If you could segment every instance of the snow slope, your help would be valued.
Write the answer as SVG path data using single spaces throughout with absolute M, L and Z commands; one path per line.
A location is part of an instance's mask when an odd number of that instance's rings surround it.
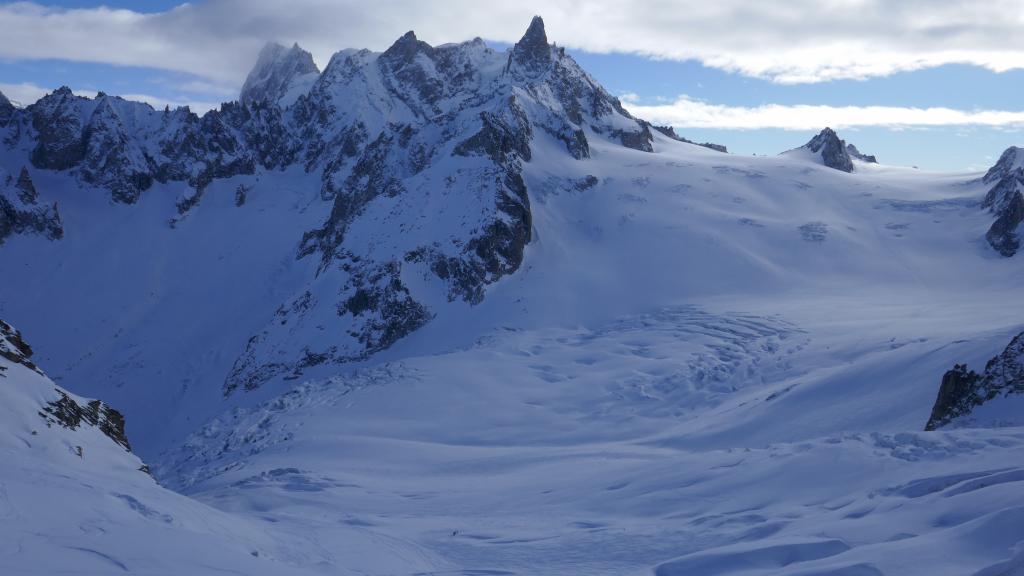
M 0 315 L 20 326 L 57 383 L 123 410 L 130 439 L 166 490 L 136 471 L 85 470 L 59 476 L 67 461 L 12 453 L 20 469 L 58 480 L 44 493 L 8 475 L 29 503 L 53 494 L 77 494 L 66 525 L 44 517 L 17 534 L 43 534 L 34 548 L 12 549 L 0 561 L 22 568 L 42 554 L 70 574 L 109 569 L 148 573 L 497 574 L 1015 574 L 1024 570 L 1023 433 L 1018 426 L 923 432 L 943 374 L 955 363 L 983 364 L 1024 328 L 1020 263 L 995 252 L 985 239 L 993 218 L 981 205 L 992 185 L 979 174 L 937 174 L 850 159 L 853 172 L 831 168 L 821 151 L 803 148 L 772 158 L 735 156 L 680 141 L 635 119 L 548 39 L 536 20 L 516 48 L 498 53 L 479 41 L 431 48 L 408 33 L 384 54 L 342 50 L 292 105 L 256 109 L 245 103 L 199 120 L 175 111 L 171 135 L 146 111 L 106 97 L 83 101 L 55 95 L 74 109 L 106 105 L 139 113 L 139 150 L 156 151 L 162 138 L 210 136 L 205 125 L 222 122 L 238 163 L 213 155 L 166 177 L 160 173 L 131 203 L 113 193 L 125 171 L 99 172 L 87 161 L 65 170 L 43 169 L 32 162 L 33 127 L 0 153 L 0 167 L 14 175 L 27 165 L 41 207 L 58 203 L 64 238 L 15 233 L 0 248 Z M 278 133 L 289 146 L 257 161 L 242 134 Z M 273 80 L 271 93 L 292 85 L 268 57 L 254 77 Z M 111 510 L 102 529 L 124 538 L 93 537 L 87 519 Z M 166 541 L 200 551 L 184 559 Z M 833 132 L 829 151 L 849 154 Z

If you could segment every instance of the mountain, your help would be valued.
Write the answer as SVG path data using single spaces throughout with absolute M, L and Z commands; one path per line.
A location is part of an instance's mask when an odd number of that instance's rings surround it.
M 981 240 L 993 217 L 978 206 L 996 183 L 976 172 L 939 174 L 885 165 L 866 167 L 831 130 L 818 135 L 816 145 L 769 158 L 727 154 L 635 117 L 564 50 L 550 43 L 539 17 L 514 46 L 498 51 L 480 40 L 432 46 L 409 31 L 383 52 L 343 49 L 315 76 L 302 49 L 269 48 L 249 78 L 260 93 L 199 116 L 186 109 L 160 110 L 105 94 L 89 99 L 61 89 L 14 113 L 0 132 L 3 195 L 23 221 L 52 223 L 18 228 L 0 244 L 0 314 L 19 327 L 53 380 L 33 380 L 48 395 L 0 420 L 12 465 L 1 471 L 0 535 L 19 546 L 0 558 L 2 573 L 491 574 L 857 574 L 1010 573 L 1022 562 L 1018 497 L 1024 447 L 1022 429 L 973 417 L 925 432 L 937 381 L 953 362 L 980 365 L 1023 330 L 1024 304 L 1016 297 L 1024 272 Z M 38 409 L 59 397 L 57 385 L 78 405 L 83 425 L 47 429 Z M 101 406 L 117 406 L 134 454 L 101 433 Z M 35 451 L 31 428 L 53 435 L 54 451 Z M 854 173 L 827 166 L 828 151 L 847 154 Z M 9 373 L 44 378 L 18 365 Z
M 826 128 L 801 147 L 787 152 L 783 154 L 809 156 L 827 167 L 848 173 L 854 171 L 854 166 L 846 143 L 830 128 Z
M 240 99 L 241 104 L 251 104 L 263 101 L 274 103 L 286 107 L 294 103 L 298 97 L 308 91 L 319 75 L 320 71 L 313 60 L 312 55 L 295 44 L 290 49 L 276 43 L 269 43 L 261 50 L 256 64 L 249 74 L 241 90 Z

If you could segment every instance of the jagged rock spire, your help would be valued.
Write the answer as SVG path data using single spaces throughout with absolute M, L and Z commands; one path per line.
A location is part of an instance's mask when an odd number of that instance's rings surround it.
M 27 167 L 23 166 L 15 183 L 15 187 L 22 202 L 26 204 L 35 204 L 38 199 L 38 193 L 28 171 Z
M 547 38 L 543 19 L 539 16 L 534 16 L 525 34 L 514 46 L 510 57 L 509 66 L 528 73 L 534 75 L 544 71 L 550 66 L 552 59 L 552 53 Z
M 411 62 L 417 53 L 421 52 L 430 53 L 433 49 L 429 44 L 418 39 L 414 31 L 409 31 L 402 36 L 390 47 L 383 53 L 382 57 L 389 61 Z
M 310 53 L 304 50 L 296 43 L 290 48 L 274 42 L 268 42 L 261 51 L 254 67 L 250 72 L 240 93 L 240 101 L 246 104 L 264 100 L 275 103 L 286 97 L 298 84 L 310 84 L 320 73 Z

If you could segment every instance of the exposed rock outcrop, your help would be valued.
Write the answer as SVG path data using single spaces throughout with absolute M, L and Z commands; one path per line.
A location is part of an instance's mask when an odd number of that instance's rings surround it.
M 38 234 L 52 240 L 63 238 L 64 230 L 56 204 L 46 205 L 39 203 L 39 196 L 28 170 L 23 166 L 17 178 L 0 169 L 0 245 L 8 237 L 15 234 Z
M 99 400 L 84 400 L 76 398 L 59 387 L 55 386 L 31 360 L 33 352 L 20 333 L 9 324 L 0 319 L 0 379 L 10 378 L 9 366 L 16 364 L 31 370 L 33 374 L 32 382 L 21 379 L 4 384 L 11 386 L 37 385 L 42 386 L 51 386 L 53 399 L 44 402 L 38 409 L 38 413 L 48 426 L 58 426 L 74 431 L 83 426 L 94 427 L 125 450 L 131 451 L 125 432 L 125 421 L 120 413 Z
M 963 364 L 958 364 L 943 376 L 938 395 L 925 429 L 934 430 L 958 421 L 969 421 L 980 406 L 998 402 L 1000 398 L 1024 394 L 1024 332 L 1017 335 L 1001 353 L 988 361 L 983 372 L 978 374 Z
M 1007 257 L 1013 256 L 1020 249 L 1020 240 L 1017 230 L 1024 219 L 1024 158 L 1024 150 L 1016 147 L 1009 147 L 1001 156 L 998 162 L 987 172 L 981 181 L 992 185 L 982 202 L 982 207 L 997 217 L 986 234 L 986 240 L 1000 254 Z
M 6 125 L 15 112 L 16 108 L 14 106 L 2 92 L 0 92 L 0 127 Z
M 861 153 L 855 145 L 849 142 L 846 146 L 847 152 L 851 158 L 867 163 L 878 164 L 877 160 L 875 156 Z
M 664 135 L 670 138 L 678 141 L 703 147 L 723 153 L 729 153 L 726 146 L 709 142 L 699 143 L 688 139 L 677 134 L 672 126 L 663 126 L 651 125 L 652 128 Z
M 854 166 L 846 145 L 831 128 L 826 128 L 798 150 L 805 150 L 820 158 L 823 164 L 827 167 L 846 172 L 853 172 Z

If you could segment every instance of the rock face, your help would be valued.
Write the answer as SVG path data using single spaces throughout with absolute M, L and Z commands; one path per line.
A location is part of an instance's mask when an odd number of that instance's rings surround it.
M 845 172 L 853 172 L 854 167 L 845 142 L 830 128 L 825 128 L 801 148 L 821 158 L 823 164 L 828 167 Z
M 32 350 L 22 337 L 21 333 L 0 319 L 0 379 L 15 378 L 11 373 L 13 366 L 17 365 L 32 372 L 32 382 L 22 377 L 12 382 L 3 382 L 8 386 L 22 387 L 27 386 L 43 386 L 52 388 L 52 393 L 46 393 L 52 398 L 38 406 L 38 414 L 45 422 L 48 427 L 56 426 L 75 431 L 82 427 L 94 427 L 126 451 L 131 452 L 124 428 L 125 424 L 123 416 L 117 411 L 98 400 L 83 400 L 75 397 L 53 384 L 31 360 Z M 19 388 L 18 392 L 28 392 Z M 6 389 L 7 394 L 14 391 Z
M 320 74 L 311 54 L 294 44 L 290 49 L 276 43 L 269 43 L 261 50 L 256 64 L 248 76 L 241 90 L 240 103 L 251 104 L 262 101 L 278 104 L 284 107 L 291 105 L 301 94 L 305 93 Z
M 847 154 L 852 158 L 867 163 L 877 164 L 877 158 L 873 155 L 868 155 L 861 153 L 855 145 L 851 143 L 846 145 Z
M 1016 147 L 1009 147 L 1001 156 L 998 162 L 987 172 L 981 181 L 992 185 L 982 203 L 982 207 L 995 215 L 996 219 L 986 234 L 986 240 L 1000 254 L 1007 257 L 1013 256 L 1020 249 L 1020 241 L 1017 229 L 1024 219 L 1024 162 L 1024 150 Z
M 251 104 L 229 103 L 200 117 L 185 109 L 156 111 L 147 104 L 128 101 L 101 93 L 93 99 L 77 96 L 64 86 L 24 109 L 16 109 L 5 130 L 4 144 L 11 149 L 28 149 L 30 161 L 35 168 L 68 172 L 83 184 L 107 189 L 115 202 L 132 204 L 156 182 L 185 182 L 199 193 L 214 179 L 254 173 L 257 168 L 276 169 L 295 162 L 298 152 L 298 141 L 279 106 L 260 101 Z
M 22 167 L 17 179 L 0 168 L 0 246 L 8 236 L 16 234 L 39 234 L 53 240 L 62 239 L 64 232 L 60 216 L 56 204 L 44 205 L 39 203 L 39 196 L 27 168 Z
M 7 123 L 14 114 L 16 110 L 13 105 L 1 91 L 0 93 L 0 126 L 6 125 Z
M 926 425 L 925 430 L 934 430 L 958 421 L 969 421 L 979 407 L 996 402 L 1001 398 L 1024 394 L 1024 332 L 1017 335 L 1001 353 L 988 361 L 983 372 L 979 374 L 962 364 L 958 364 L 943 376 L 938 395 L 930 417 Z

